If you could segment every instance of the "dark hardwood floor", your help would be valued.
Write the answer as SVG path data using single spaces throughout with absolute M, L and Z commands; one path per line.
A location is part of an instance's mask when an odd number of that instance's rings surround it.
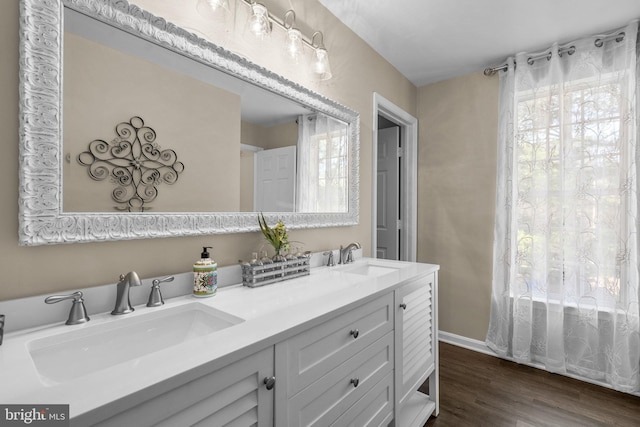
M 507 426 L 528 427 L 551 426 L 555 427 L 592 426 L 640 426 L 640 397 L 627 394 L 523 365 L 440 342 L 440 415 L 436 418 L 432 417 L 423 427 L 463 426 L 479 426 L 498 427 Z M 429 390 L 426 382 L 421 388 L 425 393 Z

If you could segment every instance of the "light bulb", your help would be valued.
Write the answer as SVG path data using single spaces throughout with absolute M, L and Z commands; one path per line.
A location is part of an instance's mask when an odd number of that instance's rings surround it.
M 319 47 L 315 50 L 316 57 L 313 65 L 313 69 L 315 73 L 319 76 L 320 80 L 329 80 L 332 76 L 328 57 L 328 53 L 325 48 Z
M 211 10 L 215 12 L 219 9 L 229 10 L 229 4 L 228 0 L 204 0 L 204 1 L 211 9 Z
M 215 40 L 218 44 L 224 43 L 229 30 L 229 19 L 230 12 L 228 0 L 197 0 L 196 9 L 203 18 L 206 23 L 206 28 L 204 25 L 200 28 L 200 32 L 208 38 Z
M 293 28 L 289 28 L 287 31 L 285 47 L 288 56 L 294 60 L 297 64 L 303 53 L 303 46 L 302 35 L 300 30 Z
M 251 5 L 252 12 L 247 23 L 247 28 L 257 37 L 261 39 L 270 34 L 271 30 L 271 24 L 268 17 L 268 12 L 266 7 L 261 4 L 257 3 Z

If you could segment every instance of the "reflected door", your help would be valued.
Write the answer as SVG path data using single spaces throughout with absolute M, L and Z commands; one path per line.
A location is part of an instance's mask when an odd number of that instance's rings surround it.
M 260 151 L 255 154 L 255 165 L 254 206 L 256 212 L 293 212 L 295 205 L 296 148 L 295 146 L 289 146 L 280 148 Z
M 399 260 L 399 220 L 400 216 L 399 207 L 399 127 L 378 130 L 377 185 L 377 239 L 376 258 Z

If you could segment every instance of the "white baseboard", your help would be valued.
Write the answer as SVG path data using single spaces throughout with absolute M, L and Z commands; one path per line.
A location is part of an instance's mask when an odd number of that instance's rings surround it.
M 478 352 L 498 357 L 497 354 L 488 347 L 485 342 L 466 337 L 443 331 L 438 331 L 438 340 L 447 343 Z

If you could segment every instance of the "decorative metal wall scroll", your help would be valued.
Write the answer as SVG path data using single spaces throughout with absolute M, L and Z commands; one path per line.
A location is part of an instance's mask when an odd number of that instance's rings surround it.
M 112 198 L 121 205 L 114 207 L 118 210 L 133 212 L 143 212 L 150 209 L 147 205 L 158 196 L 158 187 L 161 183 L 174 184 L 184 169 L 183 163 L 177 161 L 177 154 L 171 149 L 162 150 L 155 141 L 156 133 L 152 128 L 145 126 L 142 118 L 135 116 L 128 122 L 119 123 L 115 128 L 117 136 L 109 142 L 97 139 L 90 143 L 88 151 L 83 152 L 78 155 L 78 162 L 82 165 L 87 167 L 89 176 L 94 180 L 101 181 L 110 177 L 116 186 L 112 193 Z

